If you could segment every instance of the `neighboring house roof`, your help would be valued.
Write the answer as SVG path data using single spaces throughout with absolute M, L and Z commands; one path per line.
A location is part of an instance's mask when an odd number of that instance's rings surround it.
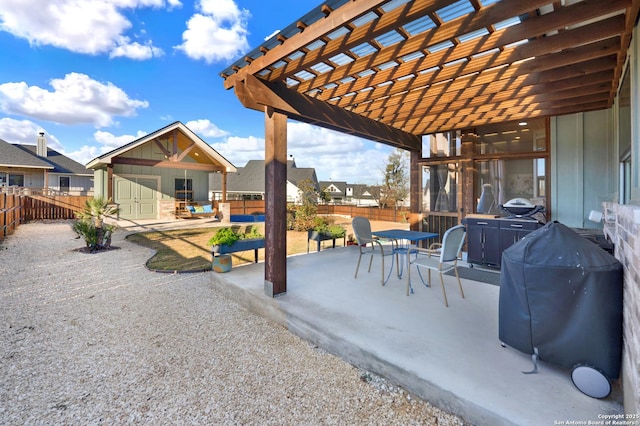
M 84 165 L 50 148 L 47 148 L 47 157 L 38 157 L 36 151 L 37 147 L 34 145 L 26 145 L 14 144 L 14 146 L 38 159 L 50 164 L 54 168 L 49 173 L 69 174 L 80 175 L 93 176 L 93 172 L 85 167 Z
M 323 190 L 327 189 L 330 195 L 335 195 L 335 196 L 339 195 L 346 196 L 346 192 L 347 184 L 345 181 L 320 181 L 319 184 L 320 189 Z
M 348 185 L 352 188 L 353 192 L 353 197 L 355 197 L 361 199 L 372 199 L 374 198 L 370 192 L 369 191 L 369 186 L 364 184 L 354 184 L 352 185 Z
M 9 167 L 18 167 L 25 168 L 44 169 L 51 170 L 55 168 L 54 165 L 44 159 L 19 148 L 18 145 L 11 144 L 1 139 L 0 140 L 0 166 Z
M 218 164 L 228 172 L 232 173 L 236 171 L 236 167 L 224 157 L 215 150 L 181 122 L 177 121 L 169 125 L 102 155 L 92 160 L 87 164 L 87 168 L 95 169 L 112 163 L 114 158 L 119 156 L 139 146 L 177 130 L 181 133 L 176 137 L 179 139 L 178 143 L 195 144 L 196 149 L 192 149 L 192 145 L 186 146 L 183 152 L 190 149 L 189 154 L 198 152 L 198 150 L 208 157 L 214 164 Z M 167 152 L 167 155 L 176 154 Z
M 236 173 L 229 173 L 227 176 L 227 191 L 237 193 L 251 193 L 253 194 L 265 192 L 265 160 L 249 160 L 244 167 L 239 167 Z M 316 185 L 317 180 L 314 168 L 298 168 L 293 160 L 287 160 L 287 181 L 297 186 L 299 182 L 305 179 L 309 180 Z M 214 190 L 221 190 L 221 176 L 217 174 L 213 176 L 213 186 Z

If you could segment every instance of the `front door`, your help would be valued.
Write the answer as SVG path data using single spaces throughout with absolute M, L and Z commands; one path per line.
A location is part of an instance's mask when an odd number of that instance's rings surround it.
M 114 202 L 119 205 L 119 217 L 126 219 L 156 219 L 158 215 L 157 191 L 159 186 L 158 178 L 154 177 L 115 177 L 114 180 Z

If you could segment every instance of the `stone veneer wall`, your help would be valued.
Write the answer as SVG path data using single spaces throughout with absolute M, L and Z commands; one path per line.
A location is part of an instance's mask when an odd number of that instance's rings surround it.
M 640 206 L 623 205 L 612 203 L 604 203 L 605 219 L 604 232 L 615 245 L 615 256 L 622 263 L 624 270 L 623 350 L 622 371 L 622 383 L 624 395 L 624 406 L 625 412 L 635 414 L 640 413 L 640 273 Z

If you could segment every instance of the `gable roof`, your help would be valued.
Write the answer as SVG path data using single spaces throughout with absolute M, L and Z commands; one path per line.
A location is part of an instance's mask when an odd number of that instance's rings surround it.
M 47 148 L 47 157 L 38 157 L 36 152 L 37 148 L 35 145 L 28 145 L 14 144 L 14 146 L 38 159 L 50 164 L 53 168 L 50 173 L 68 174 L 79 175 L 93 176 L 93 172 L 80 163 L 50 148 Z
M 245 107 L 263 111 L 266 106 L 282 112 L 290 118 L 357 135 L 393 146 L 420 151 L 422 135 L 510 121 L 605 109 L 613 104 L 640 9 L 639 0 L 584 0 L 580 1 L 520 0 L 479 1 L 475 0 L 372 0 L 366 1 L 326 0 L 221 72 L 225 89 L 232 89 Z
M 20 149 L 18 145 L 11 144 L 1 139 L 0 140 L 0 166 L 9 167 L 16 167 L 53 170 L 54 166 L 46 161 L 42 158 Z
M 338 191 L 333 191 L 331 192 L 332 194 L 339 193 L 346 195 L 347 183 L 346 181 L 320 181 L 319 184 L 320 189 L 323 190 L 330 187 L 332 184 L 336 189 L 337 187 Z
M 253 194 L 265 192 L 265 160 L 249 160 L 244 167 L 239 167 L 236 173 L 229 173 L 227 176 L 227 191 L 237 193 L 251 193 Z M 298 168 L 293 160 L 287 160 L 287 180 L 296 186 L 301 180 L 308 179 L 315 185 L 317 180 L 314 168 Z M 212 183 L 214 190 L 220 190 L 222 179 L 219 174 L 212 175 L 213 180 Z
M 178 121 L 171 124 L 93 159 L 87 164 L 87 168 L 94 169 L 118 162 L 117 158 L 130 151 L 142 145 L 155 140 L 159 141 L 159 137 L 166 136 L 174 139 L 174 145 L 171 152 L 169 151 L 165 152 L 165 157 L 169 160 L 164 164 L 174 163 L 178 163 L 181 157 L 185 155 L 189 155 L 200 164 L 205 161 L 199 157 L 201 153 L 212 162 L 218 171 L 235 172 L 237 168 L 224 157 L 215 150 L 181 122 Z M 159 162 L 151 163 L 152 159 L 147 159 L 150 165 L 155 165 Z M 182 150 L 179 155 L 178 149 Z M 160 150 L 165 148 L 159 146 Z

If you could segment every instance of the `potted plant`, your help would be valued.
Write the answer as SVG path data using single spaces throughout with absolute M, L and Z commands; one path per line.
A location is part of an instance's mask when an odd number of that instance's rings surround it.
M 230 227 L 221 228 L 212 236 L 208 242 L 212 247 L 213 260 L 212 269 L 217 272 L 228 272 L 232 265 L 230 253 L 251 250 L 255 250 L 255 261 L 258 262 L 258 254 L 257 249 L 265 247 L 265 241 L 263 236 L 258 227 L 253 224 L 246 233 L 239 232 Z
M 320 251 L 320 241 L 333 240 L 333 247 L 335 247 L 335 240 L 338 238 L 344 238 L 346 234 L 346 229 L 340 225 L 331 223 L 327 218 L 319 217 L 314 218 L 314 227 L 308 230 L 308 241 L 312 240 L 317 241 L 317 250 Z
M 347 235 L 347 245 L 349 246 L 353 245 L 357 245 L 357 242 L 353 233 L 351 233 Z

